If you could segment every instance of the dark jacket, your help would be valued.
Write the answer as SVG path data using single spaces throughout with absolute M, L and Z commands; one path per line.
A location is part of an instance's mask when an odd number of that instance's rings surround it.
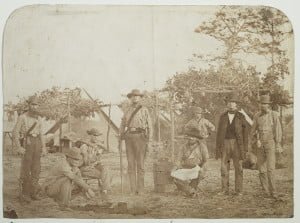
M 244 159 L 245 155 L 248 150 L 248 133 L 249 127 L 248 129 L 248 124 L 244 116 L 244 115 L 239 112 L 236 112 L 234 123 L 235 125 L 235 132 L 238 148 L 240 152 L 240 159 Z M 224 112 L 220 117 L 220 118 L 217 131 L 216 144 L 216 159 L 221 158 L 223 149 L 224 149 L 224 143 L 227 127 L 229 123 L 228 112 Z

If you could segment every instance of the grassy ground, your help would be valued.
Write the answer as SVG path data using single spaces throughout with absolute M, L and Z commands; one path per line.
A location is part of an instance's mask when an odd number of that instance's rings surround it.
M 280 201 L 263 197 L 258 177 L 258 172 L 253 170 L 244 170 L 244 196 L 238 197 L 233 195 L 225 196 L 218 196 L 217 194 L 220 190 L 220 162 L 210 158 L 208 164 L 209 170 L 207 178 L 200 183 L 201 190 L 199 198 L 187 198 L 180 194 L 176 193 L 174 185 L 168 185 L 166 193 L 156 193 L 152 191 L 154 187 L 153 183 L 152 164 L 153 160 L 149 157 L 146 163 L 146 174 L 145 179 L 146 193 L 140 196 L 131 196 L 127 194 L 128 190 L 128 182 L 125 177 L 125 186 L 123 196 L 120 192 L 119 161 L 118 154 L 105 154 L 103 158 L 104 163 L 109 166 L 110 171 L 112 178 L 112 190 L 108 199 L 113 203 L 122 202 L 126 202 L 130 210 L 125 213 L 115 213 L 105 209 L 85 208 L 80 208 L 88 203 L 93 205 L 102 203 L 102 198 L 98 197 L 91 201 L 87 201 L 82 197 L 78 197 L 72 201 L 72 205 L 78 207 L 71 211 L 61 211 L 56 203 L 51 198 L 46 198 L 40 201 L 34 201 L 28 205 L 21 205 L 18 200 L 18 179 L 20 164 L 20 157 L 5 153 L 3 159 L 3 172 L 4 182 L 3 191 L 4 207 L 9 206 L 13 206 L 20 218 L 173 218 L 276 218 L 285 218 L 293 216 L 293 168 L 291 160 L 287 168 L 276 170 L 277 187 L 282 196 Z M 59 154 L 50 154 L 42 158 L 42 163 L 41 182 L 42 182 L 48 169 L 52 167 L 59 158 Z M 234 183 L 234 170 L 231 170 L 230 181 L 232 194 Z M 287 159 L 292 160 L 291 156 Z M 126 156 L 123 161 L 126 162 Z

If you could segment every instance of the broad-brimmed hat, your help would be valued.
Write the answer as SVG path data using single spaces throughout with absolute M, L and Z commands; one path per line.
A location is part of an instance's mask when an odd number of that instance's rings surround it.
M 127 97 L 130 98 L 133 96 L 139 96 L 143 97 L 145 95 L 139 91 L 141 90 L 135 89 L 134 89 L 129 93 L 128 92 Z
M 88 135 L 99 136 L 103 134 L 99 132 L 101 131 L 97 130 L 99 129 L 93 128 L 89 130 L 87 130 L 87 133 Z
M 186 136 L 200 140 L 203 139 L 200 135 L 200 131 L 196 128 L 190 128 L 188 129 L 183 133 L 186 135 Z
M 272 103 L 270 99 L 270 96 L 268 95 L 261 95 L 260 98 L 259 103 L 264 104 L 271 104 Z
M 68 132 L 64 134 L 62 138 L 68 140 L 72 141 L 70 142 L 75 142 L 79 140 L 79 139 L 75 132 Z
M 26 102 L 30 105 L 39 105 L 39 102 L 37 97 L 36 96 L 32 96 L 28 98 L 30 99 L 26 100 L 28 101 Z
M 240 103 L 241 101 L 238 95 L 236 94 L 232 94 L 228 96 L 226 96 L 224 100 L 226 101 L 224 102 L 233 102 Z
M 83 159 L 83 155 L 82 157 L 80 150 L 77 148 L 71 147 L 73 148 L 66 149 L 64 152 L 65 156 L 69 158 L 76 159 L 74 160 L 79 160 Z
M 204 112 L 202 108 L 200 107 L 193 107 L 192 110 L 193 113 L 196 114 L 203 114 Z

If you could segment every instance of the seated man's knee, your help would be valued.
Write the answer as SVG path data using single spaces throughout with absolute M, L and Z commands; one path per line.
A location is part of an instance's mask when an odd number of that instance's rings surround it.
M 61 190 L 59 191 L 63 192 L 67 192 L 72 191 L 73 186 L 71 180 L 67 179 L 69 180 L 64 181 L 61 186 Z

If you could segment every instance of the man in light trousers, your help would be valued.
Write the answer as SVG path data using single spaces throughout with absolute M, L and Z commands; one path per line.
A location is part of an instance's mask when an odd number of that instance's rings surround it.
M 282 129 L 278 113 L 270 109 L 270 105 L 271 103 L 269 95 L 262 95 L 260 102 L 260 111 L 255 115 L 251 131 L 251 138 L 252 140 L 257 133 L 257 164 L 259 172 L 259 177 L 263 190 L 266 195 L 270 195 L 274 198 L 278 198 L 278 194 L 276 193 L 275 180 L 275 171 L 276 157 L 275 155 L 276 151 L 281 151 Z

